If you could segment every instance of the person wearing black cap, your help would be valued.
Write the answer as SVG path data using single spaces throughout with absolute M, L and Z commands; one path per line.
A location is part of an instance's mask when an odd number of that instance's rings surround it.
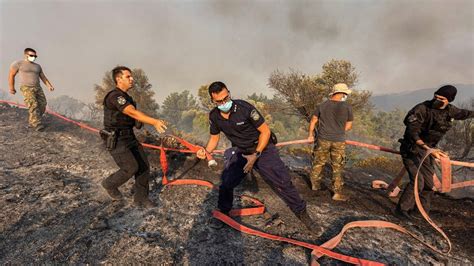
M 434 98 L 419 104 L 412 108 L 407 114 L 404 120 L 406 128 L 403 138 L 398 141 L 401 143 L 400 152 L 403 163 L 409 175 L 410 181 L 403 192 L 401 196 L 394 214 L 400 218 L 408 218 L 412 220 L 415 209 L 414 186 L 414 182 L 417 171 L 422 159 L 428 150 L 434 149 L 433 156 L 426 159 L 423 163 L 421 167 L 418 180 L 418 184 L 421 202 L 425 210 L 429 213 L 434 184 L 433 180 L 434 166 L 434 158 L 447 157 L 446 153 L 436 148 L 437 144 L 451 127 L 453 120 L 464 120 L 474 117 L 474 111 L 460 109 L 449 103 L 454 101 L 457 91 L 455 87 L 451 85 L 446 85 L 438 89 L 434 94 Z

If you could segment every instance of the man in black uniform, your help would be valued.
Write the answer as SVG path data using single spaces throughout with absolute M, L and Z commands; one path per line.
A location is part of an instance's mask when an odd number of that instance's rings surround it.
M 434 193 L 433 188 L 434 158 L 446 157 L 447 155 L 442 151 L 435 147 L 445 134 L 452 126 L 452 120 L 463 120 L 474 117 L 474 111 L 460 109 L 450 104 L 455 98 L 457 90 L 454 86 L 447 85 L 438 89 L 434 94 L 434 98 L 419 104 L 409 111 L 404 120 L 406 127 L 403 139 L 400 139 L 401 144 L 400 151 L 404 165 L 409 175 L 410 181 L 403 192 L 396 208 L 395 213 L 398 217 L 411 219 L 415 210 L 414 183 L 416 173 L 422 159 L 428 150 L 434 149 L 433 156 L 426 159 L 422 165 L 418 178 L 421 203 L 427 212 L 430 210 L 431 198 Z
M 120 169 L 102 181 L 102 185 L 109 195 L 114 199 L 118 200 L 123 197 L 118 188 L 132 177 L 135 176 L 134 192 L 134 204 L 140 207 L 150 208 L 155 204 L 149 200 L 148 195 L 149 163 L 144 152 L 143 148 L 134 135 L 133 128 L 137 121 L 152 125 L 161 134 L 166 128 L 164 121 L 152 118 L 137 110 L 136 104 L 133 100 L 126 92 L 133 87 L 133 77 L 130 69 L 123 66 L 118 66 L 112 70 L 112 75 L 117 87 L 109 92 L 105 97 L 103 102 L 104 106 L 104 129 L 102 133 L 108 140 L 108 148 L 117 165 Z M 109 143 L 114 143 L 110 147 Z
M 310 230 L 315 230 L 312 221 L 306 211 L 306 203 L 300 197 L 291 180 L 288 170 L 280 158 L 277 149 L 271 139 L 271 132 L 263 117 L 254 106 L 242 100 L 232 100 L 229 92 L 225 84 L 219 81 L 212 83 L 209 87 L 209 93 L 213 102 L 218 106 L 209 113 L 210 131 L 211 136 L 206 148 L 201 149 L 197 154 L 198 158 L 205 159 L 206 151 L 210 153 L 217 147 L 220 137 L 219 133 L 223 132 L 232 143 L 232 148 L 225 150 L 225 166 L 221 176 L 222 182 L 219 189 L 218 206 L 220 211 L 227 214 L 231 210 L 233 203 L 234 189 L 253 168 L 257 170 L 267 183 L 269 183 L 295 214 Z

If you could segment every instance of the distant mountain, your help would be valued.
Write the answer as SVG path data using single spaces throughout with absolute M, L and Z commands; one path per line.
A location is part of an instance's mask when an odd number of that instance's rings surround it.
M 431 99 L 433 95 L 437 88 L 430 88 L 428 89 L 423 89 L 412 91 L 407 91 L 399 93 L 387 94 L 372 96 L 371 101 L 375 105 L 376 109 L 383 111 L 390 111 L 396 108 L 407 110 L 419 103 L 425 100 Z M 474 97 L 474 84 L 457 84 L 455 85 L 458 90 L 457 98 L 454 102 L 454 104 L 467 101 L 469 99 Z

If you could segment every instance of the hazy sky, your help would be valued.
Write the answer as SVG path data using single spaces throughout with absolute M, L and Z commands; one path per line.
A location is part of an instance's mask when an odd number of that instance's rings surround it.
M 0 0 L 0 89 L 8 90 L 8 68 L 14 60 L 21 59 L 24 47 L 35 47 L 39 56 L 38 61 L 58 92 L 46 94 L 48 98 L 65 94 L 86 101 L 93 100 L 93 85 L 100 82 L 105 72 L 120 64 L 135 68 L 142 68 L 147 74 L 160 102 L 172 91 L 190 90 L 194 93 L 200 85 L 216 80 L 223 80 L 237 97 L 257 92 L 272 93 L 267 84 L 270 73 L 277 69 L 286 71 L 291 68 L 310 74 L 320 73 L 322 64 L 333 58 L 350 60 L 361 75 L 358 88 L 370 90 L 378 94 L 433 87 L 448 83 L 474 83 L 474 1 L 398 1 L 222 1 L 86 1 Z

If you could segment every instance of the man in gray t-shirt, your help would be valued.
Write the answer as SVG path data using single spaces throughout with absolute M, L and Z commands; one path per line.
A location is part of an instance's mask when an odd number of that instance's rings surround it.
M 24 60 L 15 61 L 10 67 L 9 80 L 10 94 L 16 94 L 15 85 L 15 78 L 18 74 L 20 89 L 24 97 L 24 100 L 29 109 L 29 125 L 39 131 L 44 130 L 44 126 L 41 123 L 41 118 L 45 111 L 47 102 L 43 91 L 40 85 L 40 79 L 47 85 L 50 91 L 55 90 L 45 75 L 40 65 L 34 62 L 37 57 L 36 51 L 31 48 L 26 48 L 24 51 Z
M 317 107 L 313 115 L 310 123 L 308 140 L 315 141 L 314 133 L 317 132 L 317 142 L 315 146 L 312 170 L 310 177 L 313 190 L 319 190 L 321 186 L 322 170 L 326 162 L 331 158 L 331 163 L 333 175 L 333 188 L 334 194 L 332 199 L 342 201 L 347 200 L 347 196 L 342 193 L 343 185 L 342 172 L 345 161 L 345 132 L 352 128 L 353 115 L 351 105 L 346 102 L 347 97 L 352 91 L 343 83 L 339 83 L 334 86 L 329 99 Z
M 314 116 L 319 120 L 318 131 L 318 138 L 321 139 L 336 142 L 344 142 L 345 140 L 346 123 L 353 120 L 352 107 L 346 101 L 329 100 L 324 102 L 315 109 Z

